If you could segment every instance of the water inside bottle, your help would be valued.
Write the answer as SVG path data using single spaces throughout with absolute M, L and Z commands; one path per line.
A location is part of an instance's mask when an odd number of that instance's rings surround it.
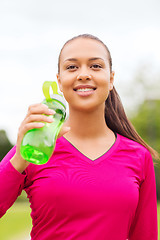
M 33 129 L 29 130 L 25 135 L 22 141 L 20 151 L 23 158 L 29 162 L 36 164 L 43 164 L 47 162 L 51 156 L 53 152 L 55 146 L 55 142 L 59 133 L 62 124 L 63 124 L 65 117 L 65 110 L 60 108 L 61 107 L 56 105 L 60 103 L 58 102 L 59 101 L 55 102 L 55 107 L 53 103 L 52 106 L 49 106 L 50 108 L 55 110 L 56 114 L 53 115 L 54 121 L 51 123 L 45 123 L 45 126 L 41 128 Z

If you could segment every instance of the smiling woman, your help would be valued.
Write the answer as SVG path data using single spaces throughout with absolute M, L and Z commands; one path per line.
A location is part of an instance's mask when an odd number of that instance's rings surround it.
M 105 48 L 102 44 L 97 44 L 97 41 L 88 38 L 79 38 L 67 43 L 61 52 L 60 56 L 59 71 L 57 77 L 60 88 L 69 104 L 70 111 L 70 115 L 73 108 L 77 106 L 81 107 L 81 111 L 85 110 L 90 111 L 90 110 L 97 107 L 101 108 L 101 111 L 104 111 L 104 105 L 105 101 L 108 96 L 109 92 L 113 87 L 114 76 L 114 72 L 110 72 L 110 65 L 108 59 L 108 54 Z M 104 126 L 106 129 L 106 124 Z
M 152 148 L 148 145 L 144 141 L 138 134 L 133 126 L 126 116 L 124 109 L 119 96 L 114 86 L 113 87 L 115 73 L 112 69 L 112 60 L 110 52 L 107 46 L 98 38 L 92 35 L 88 34 L 84 34 L 72 38 L 65 43 L 60 52 L 58 62 L 58 72 L 57 77 L 59 82 L 59 76 L 62 75 L 60 68 L 63 70 L 63 66 L 60 66 L 60 63 L 64 64 L 64 68 L 66 67 L 65 62 L 69 61 L 68 71 L 74 72 L 74 76 L 72 73 L 73 78 L 80 70 L 80 74 L 83 74 L 83 69 L 82 63 L 78 66 L 80 63 L 76 57 L 74 58 L 72 57 L 65 60 L 61 59 L 65 53 L 74 56 L 78 56 L 83 58 L 82 54 L 84 53 L 88 57 L 86 67 L 93 69 L 92 73 L 98 70 L 98 74 L 103 72 L 99 70 L 106 70 L 104 78 L 109 79 L 110 89 L 107 95 L 107 90 L 104 86 L 104 91 L 106 91 L 105 108 L 105 117 L 106 123 L 109 127 L 111 129 L 115 132 L 117 132 L 122 135 L 141 144 L 149 150 L 152 155 L 154 159 L 159 159 L 159 154 Z M 87 80 L 91 79 L 91 75 L 84 69 L 84 75 L 83 77 Z M 94 54 L 96 55 L 96 48 L 98 52 L 99 50 L 98 57 L 93 57 Z M 96 86 L 89 86 L 95 90 L 96 90 Z M 85 88 L 85 85 L 81 87 L 87 91 Z M 100 83 L 100 79 L 98 75 L 98 80 Z M 93 56 L 90 59 L 89 56 L 89 55 Z M 61 84 L 60 88 L 63 92 Z M 79 74 L 76 78 L 79 79 Z M 79 43 L 77 45 L 76 39 Z M 81 75 L 80 76 L 80 80 L 82 80 Z M 81 86 L 77 86 L 78 89 Z M 68 44 L 72 43 L 71 46 Z M 106 75 L 109 74 L 109 76 Z
M 127 118 L 122 104 L 114 86 L 114 74 L 110 52 L 104 43 L 96 37 L 84 34 L 73 38 L 64 45 L 59 56 L 57 80 L 60 88 L 69 105 L 69 117 L 61 129 L 54 151 L 49 161 L 42 166 L 27 163 L 21 156 L 19 150 L 22 138 L 27 130 L 40 127 L 38 123 L 42 121 L 48 122 L 46 115 L 51 115 L 50 111 L 42 103 L 30 106 L 26 117 L 20 126 L 16 145 L 4 158 L 0 166 L 0 213 L 2 217 L 24 188 L 31 204 L 32 227 L 31 240 L 85 240 L 109 239 L 116 240 L 144 240 L 148 239 L 157 240 L 157 210 L 156 189 L 154 167 L 152 157 L 159 159 L 158 153 L 143 141 Z

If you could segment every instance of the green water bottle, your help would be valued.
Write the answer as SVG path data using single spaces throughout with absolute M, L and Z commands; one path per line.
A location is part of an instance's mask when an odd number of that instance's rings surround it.
M 44 127 L 30 130 L 25 134 L 23 139 L 21 143 L 20 152 L 22 157 L 27 161 L 38 165 L 43 164 L 47 162 L 51 156 L 54 150 L 56 140 L 62 125 L 65 119 L 66 115 L 66 111 L 65 102 L 62 96 L 58 94 L 58 88 L 56 82 L 45 81 L 43 85 L 43 91 L 45 98 L 45 99 L 42 103 L 47 105 L 50 109 L 53 109 L 56 113 L 52 116 L 55 120 L 51 123 L 45 123 Z M 49 90 L 51 86 L 54 93 L 52 97 L 50 95 Z

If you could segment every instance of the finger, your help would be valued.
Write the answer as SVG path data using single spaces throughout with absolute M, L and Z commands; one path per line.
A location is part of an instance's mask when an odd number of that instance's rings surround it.
M 66 126 L 63 127 L 63 125 L 59 133 L 57 138 L 59 138 L 65 134 L 65 133 L 69 132 L 71 128 Z
M 33 123 L 29 123 L 24 125 L 19 128 L 19 135 L 23 135 L 30 130 L 36 128 L 40 128 L 44 127 L 45 123 L 39 122 L 31 122 Z
M 33 115 L 29 115 L 28 118 L 27 116 L 23 123 L 24 124 L 26 124 L 32 122 L 46 122 L 50 123 L 54 121 L 53 117 L 52 116 L 48 116 L 40 114 L 31 114 Z
M 31 122 L 33 123 L 24 124 L 26 125 L 21 125 L 18 132 L 17 143 L 18 143 L 20 144 L 26 132 L 30 131 L 29 130 L 37 128 L 37 129 L 40 128 L 44 127 L 45 123 L 39 122 Z
M 49 109 L 47 105 L 41 103 L 35 104 L 29 106 L 28 109 L 27 117 L 28 115 L 37 114 L 42 114 L 51 115 L 55 114 L 55 111 L 51 109 Z

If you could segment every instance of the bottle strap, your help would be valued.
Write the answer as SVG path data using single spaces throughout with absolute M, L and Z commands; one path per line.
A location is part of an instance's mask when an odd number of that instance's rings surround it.
M 60 95 L 58 92 L 58 87 L 56 82 L 54 81 L 45 81 L 43 84 L 42 88 L 44 96 L 45 96 L 46 100 L 51 100 L 50 92 L 49 91 L 51 86 L 53 93 L 53 94 L 57 94 Z

